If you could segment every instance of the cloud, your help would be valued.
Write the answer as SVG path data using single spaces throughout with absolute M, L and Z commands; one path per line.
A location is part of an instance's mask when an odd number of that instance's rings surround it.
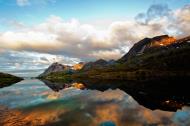
M 18 31 L 8 31 L 0 34 L 1 48 L 17 50 L 26 50 L 56 54 L 63 54 L 70 57 L 76 57 L 86 59 L 94 59 L 98 57 L 97 54 L 95 56 L 94 53 L 99 52 L 107 52 L 116 53 L 114 58 L 118 58 L 119 51 L 111 51 L 112 47 L 114 49 L 121 48 L 118 46 L 122 46 L 122 42 L 124 42 L 127 40 L 120 41 L 115 39 L 122 39 L 122 36 L 118 38 L 113 38 L 111 34 L 115 35 L 119 32 L 110 26 L 109 30 L 97 30 L 94 26 L 87 24 L 82 24 L 75 19 L 65 22 L 60 17 L 52 16 L 45 21 L 45 22 L 35 26 L 28 28 L 29 27 L 22 28 Z M 14 23 L 15 24 L 21 24 L 19 23 Z
M 129 50 L 122 50 L 122 48 L 127 46 L 130 47 L 137 41 L 148 35 L 149 37 L 156 35 L 161 34 L 160 29 L 161 27 L 155 24 L 147 25 L 143 25 L 138 23 L 133 20 L 127 21 L 121 21 L 113 22 L 107 29 L 103 30 L 96 29 L 96 27 L 92 25 L 86 24 L 81 24 L 78 20 L 74 19 L 69 21 L 65 21 L 61 18 L 56 16 L 51 16 L 44 22 L 35 26 L 31 27 L 20 27 L 20 30 L 14 31 L 9 31 L 0 33 L 0 39 L 1 43 L 0 48 L 10 49 L 17 50 L 35 51 L 39 52 L 55 54 L 65 55 L 69 57 L 75 57 L 80 58 L 84 60 L 91 60 L 96 59 L 101 57 L 108 59 L 117 59 Z M 18 25 L 19 23 L 13 23 Z
M 187 5 L 182 8 L 175 11 L 174 14 L 175 19 L 173 24 L 170 24 L 170 27 L 175 28 L 178 32 L 179 33 L 178 36 L 185 36 L 189 35 L 190 31 L 190 4 L 188 5 Z
M 56 0 L 16 0 L 17 5 L 23 7 L 24 6 L 33 5 L 31 4 L 38 5 L 45 5 L 49 3 L 53 3 L 52 4 L 56 2 Z
M 122 55 L 120 50 L 111 50 L 109 51 L 96 51 L 91 53 L 90 56 L 95 57 L 99 59 L 112 59 L 114 56 L 114 58 L 119 59 L 121 56 Z
M 61 55 L 54 55 L 45 53 L 41 53 L 24 51 L 15 51 L 8 50 L 1 52 L 0 62 L 4 63 L 0 65 L 0 69 L 2 73 L 3 72 L 11 73 L 18 76 L 29 76 L 33 77 L 38 75 L 43 72 L 43 70 L 47 68 L 51 63 L 55 62 L 59 62 L 63 64 L 67 64 L 70 65 L 75 64 L 82 61 L 80 59 L 68 57 Z
M 189 35 L 190 29 L 189 23 L 190 21 L 190 5 L 186 5 L 183 7 L 173 11 L 166 5 L 159 4 L 157 5 L 153 5 L 146 11 L 148 12 L 138 14 L 135 18 L 137 23 L 147 26 L 151 26 L 152 24 L 153 31 L 156 31 L 161 32 L 165 34 L 168 34 L 173 35 L 177 37 L 183 37 Z
M 16 0 L 17 4 L 17 5 L 22 7 L 23 6 L 29 5 L 29 3 L 30 5 L 29 0 Z
M 146 23 L 150 23 L 148 22 L 155 19 L 159 19 L 165 17 L 169 18 L 170 16 L 171 11 L 172 13 L 171 8 L 170 10 L 167 4 L 153 4 L 155 5 L 151 5 L 147 11 L 148 12 L 142 13 L 140 13 L 134 18 L 139 22 L 148 24 Z

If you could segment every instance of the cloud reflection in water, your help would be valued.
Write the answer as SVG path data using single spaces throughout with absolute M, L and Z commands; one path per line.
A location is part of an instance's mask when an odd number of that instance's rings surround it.
M 188 118 L 190 115 L 190 111 L 189 107 L 184 107 L 183 110 L 179 110 L 176 112 L 169 112 L 158 110 L 153 111 L 144 107 L 140 105 L 130 96 L 123 91 L 119 89 L 114 90 L 110 89 L 103 92 L 95 90 L 81 90 L 72 87 L 55 92 L 50 89 L 45 85 L 41 82 L 37 80 L 26 80 L 12 86 L 0 89 L 0 104 L 9 107 L 5 110 L 4 107 L 0 107 L 0 124 L 7 126 L 10 125 L 51 125 L 82 126 L 97 126 L 105 122 L 112 122 L 118 126 L 124 126 L 128 125 L 132 126 L 151 125 L 169 125 L 173 126 L 182 125 L 190 125 L 190 119 Z

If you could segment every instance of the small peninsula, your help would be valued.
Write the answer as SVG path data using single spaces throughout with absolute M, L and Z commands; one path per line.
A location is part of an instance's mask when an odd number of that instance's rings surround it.
M 0 87 L 4 87 L 9 86 L 22 80 L 24 80 L 22 78 L 9 74 L 0 72 Z

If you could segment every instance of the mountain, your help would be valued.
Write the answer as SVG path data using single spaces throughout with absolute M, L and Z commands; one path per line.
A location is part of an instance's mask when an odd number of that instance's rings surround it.
M 84 67 L 85 63 L 83 62 L 79 62 L 81 63 L 76 64 L 75 63 L 72 67 L 73 70 L 78 71 L 76 70 L 80 70 Z
M 129 51 L 129 52 L 120 59 L 118 60 L 121 62 L 125 62 L 129 59 L 138 55 L 142 55 L 145 52 L 151 49 L 154 49 L 166 46 L 171 44 L 177 42 L 176 38 L 172 37 L 170 37 L 167 35 L 163 35 L 161 36 L 157 36 L 153 38 L 144 38 L 144 39 L 140 41 L 135 44 L 134 45 Z
M 55 80 L 59 80 L 70 81 L 70 75 L 77 72 L 78 71 L 82 69 L 85 64 L 84 62 L 81 62 L 72 66 L 64 65 L 61 64 L 56 62 L 56 63 L 51 64 L 43 73 L 38 76 L 38 78 L 42 79 L 53 80 L 51 79 Z
M 77 78 L 88 79 L 105 79 L 128 80 L 146 80 L 166 78 L 166 79 L 171 78 L 186 78 L 190 77 L 190 40 L 190 36 L 181 39 L 177 39 L 173 37 L 166 35 L 158 36 L 151 38 L 146 38 L 138 42 L 130 49 L 128 53 L 124 55 L 120 60 L 114 61 L 112 60 L 108 61 L 101 59 L 94 62 L 89 62 L 80 66 L 80 69 L 73 72 L 68 73 L 64 72 L 65 68 L 62 64 L 57 71 L 57 68 L 54 73 L 47 77 L 49 79 L 61 79 L 69 81 L 73 79 L 79 79 Z M 45 72 L 51 73 L 52 70 L 46 70 Z M 73 68 L 68 68 L 71 69 Z
M 178 40 L 168 36 L 159 36 L 151 39 L 144 39 L 134 45 L 129 52 L 120 59 L 118 61 L 122 63 L 128 64 L 128 67 L 132 67 L 136 69 L 143 69 L 154 69 L 173 70 L 183 70 L 187 69 L 190 70 L 189 68 L 190 60 L 190 37 L 183 38 Z M 159 40 L 161 41 L 156 41 Z
M 130 50 L 130 51 L 112 65 L 107 65 L 106 63 L 100 67 L 92 67 L 94 63 L 87 64 L 88 67 L 87 67 L 86 71 L 73 75 L 76 78 L 81 78 L 86 77 L 84 78 L 99 79 L 103 79 L 136 80 L 140 80 L 166 78 L 172 78 L 189 77 L 190 75 L 190 41 L 190 37 L 188 37 L 180 39 L 175 39 L 174 37 L 170 37 L 167 35 L 162 35 L 164 36 L 159 36 L 152 38 L 146 38 L 136 43 Z
M 51 73 L 62 72 L 66 71 L 70 71 L 71 69 L 71 67 L 66 65 L 58 64 L 60 63 L 56 62 L 52 64 L 43 72 L 43 73 L 39 75 L 39 77 L 43 77 Z
M 100 59 L 94 62 L 89 62 L 84 65 L 82 69 L 82 71 L 86 71 L 91 69 L 102 68 L 108 65 L 108 62 L 106 60 Z
M 3 87 L 8 86 L 12 84 L 16 83 L 24 79 L 22 79 L 22 78 L 14 76 L 15 75 L 11 75 L 6 73 L 1 73 L 0 71 L 0 87 Z

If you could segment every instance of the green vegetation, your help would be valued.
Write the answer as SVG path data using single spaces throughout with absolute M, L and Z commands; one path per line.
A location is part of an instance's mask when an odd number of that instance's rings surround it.
M 8 86 L 12 84 L 16 83 L 22 80 L 23 79 L 9 74 L 1 73 L 0 74 L 0 87 L 3 87 Z
M 182 70 L 186 71 L 190 70 L 190 65 L 189 67 L 190 59 L 190 44 L 188 43 L 183 45 L 179 47 L 174 47 L 166 49 L 162 49 L 162 48 L 155 50 L 149 51 L 142 55 L 131 58 L 127 63 L 128 66 L 136 68 L 152 69 L 167 70 L 165 71 L 170 70 Z
M 39 79 L 43 79 L 53 81 L 57 80 L 56 81 L 60 80 L 61 81 L 70 81 L 71 79 L 72 72 L 54 72 L 52 73 L 51 73 L 45 76 L 39 78 Z

